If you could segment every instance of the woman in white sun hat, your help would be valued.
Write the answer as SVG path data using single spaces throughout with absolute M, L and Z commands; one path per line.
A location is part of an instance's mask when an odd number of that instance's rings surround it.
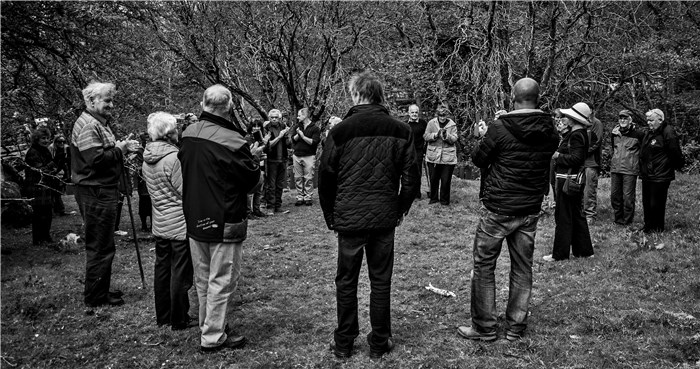
M 544 256 L 544 261 L 556 261 L 568 259 L 570 250 L 574 257 L 592 257 L 594 253 L 587 223 L 582 211 L 582 191 L 564 191 L 563 188 L 567 178 L 574 178 L 579 174 L 586 158 L 589 144 L 586 128 L 592 125 L 589 119 L 591 110 L 587 104 L 579 102 L 569 109 L 561 109 L 562 117 L 561 121 L 566 127 L 563 132 L 563 136 L 559 148 L 553 155 L 556 171 L 556 198 L 555 219 L 556 223 L 553 250 L 552 254 Z

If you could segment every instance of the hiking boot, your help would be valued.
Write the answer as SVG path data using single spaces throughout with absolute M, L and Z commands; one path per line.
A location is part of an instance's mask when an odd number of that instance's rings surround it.
M 391 337 L 387 339 L 386 343 L 377 347 L 373 347 L 371 342 L 371 338 L 372 332 L 367 337 L 367 341 L 370 348 L 370 359 L 376 360 L 377 359 L 382 359 L 383 355 L 388 353 L 392 351 L 395 345 Z
M 458 329 L 458 334 L 463 337 L 472 340 L 491 342 L 497 340 L 497 333 L 495 332 L 483 333 L 479 332 L 471 326 L 470 327 L 460 326 Z
M 338 348 L 337 347 L 334 339 L 332 339 L 329 345 L 330 350 L 331 350 L 336 357 L 340 359 L 349 359 L 352 354 L 352 348 L 351 348 L 347 350 L 342 350 Z
M 506 332 L 506 339 L 511 342 L 519 340 L 523 337 L 524 333 L 524 331 L 520 332 L 515 332 L 508 330 Z

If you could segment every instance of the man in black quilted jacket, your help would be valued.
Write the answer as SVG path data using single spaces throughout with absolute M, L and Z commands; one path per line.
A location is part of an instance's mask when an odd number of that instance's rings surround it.
M 506 337 L 510 342 L 521 338 L 527 326 L 528 309 L 532 286 L 532 267 L 535 237 L 541 204 L 548 185 L 550 160 L 558 145 L 558 138 L 551 115 L 537 109 L 539 98 L 539 84 L 531 78 L 522 78 L 513 86 L 514 110 L 502 115 L 488 127 L 484 137 L 471 154 L 474 164 L 483 169 L 481 199 L 484 207 L 475 234 L 473 250 L 474 265 L 471 286 L 471 313 L 472 327 L 459 327 L 458 333 L 469 340 L 492 341 L 497 339 L 497 318 L 495 298 L 495 279 L 494 272 L 503 241 L 507 241 L 511 262 L 509 297 L 506 313 Z
M 354 104 L 343 120 L 330 131 L 321 158 L 319 173 L 319 199 L 328 228 L 338 233 L 338 263 L 336 279 L 336 291 L 338 326 L 334 332 L 334 339 L 330 345 L 332 352 L 339 358 L 351 357 L 355 337 L 359 336 L 357 290 L 358 279 L 364 253 L 366 253 L 371 288 L 370 301 L 370 318 L 372 330 L 367 337 L 371 358 L 376 359 L 391 351 L 394 345 L 391 339 L 390 296 L 394 257 L 395 230 L 408 212 L 420 186 L 417 161 L 410 126 L 390 116 L 388 111 L 382 104 L 384 100 L 383 87 L 376 77 L 364 71 L 353 76 L 349 83 L 349 90 Z

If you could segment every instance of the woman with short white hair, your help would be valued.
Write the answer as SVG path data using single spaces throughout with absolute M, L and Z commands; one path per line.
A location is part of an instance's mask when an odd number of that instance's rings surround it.
M 649 130 L 642 140 L 640 155 L 640 176 L 642 180 L 642 198 L 644 218 L 644 233 L 663 232 L 665 227 L 665 211 L 669 185 L 675 178 L 675 170 L 680 170 L 684 165 L 684 158 L 674 129 L 664 121 L 664 113 L 659 109 L 652 109 L 646 113 L 647 122 L 649 126 Z
M 193 266 L 186 231 L 185 220 L 182 207 L 182 175 L 177 146 L 178 138 L 177 122 L 175 117 L 165 111 L 149 114 L 147 131 L 152 141 L 147 144 L 144 151 L 143 175 L 152 201 L 152 232 L 155 237 L 156 249 L 156 259 L 154 269 L 154 289 L 157 325 L 171 324 L 172 330 L 180 330 L 195 326 L 188 314 L 189 307 L 188 290 L 192 287 L 193 275 Z

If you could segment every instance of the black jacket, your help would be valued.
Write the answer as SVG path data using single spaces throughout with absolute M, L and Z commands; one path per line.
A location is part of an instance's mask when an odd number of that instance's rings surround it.
M 241 242 L 247 237 L 247 193 L 257 185 L 260 177 L 260 171 L 258 161 L 251 153 L 245 138 L 245 132 L 227 120 L 203 111 L 198 122 L 190 125 L 183 133 L 181 146 L 178 156 L 181 163 L 183 184 L 182 198 L 188 236 L 200 242 Z
M 401 217 L 408 212 L 417 192 L 420 188 L 420 179 L 418 175 L 418 166 L 410 128 L 407 124 L 391 117 L 386 108 L 380 105 L 369 104 L 353 106 L 342 122 L 330 130 L 321 158 L 319 170 L 319 198 L 328 229 L 344 232 L 394 228 Z
M 655 182 L 669 182 L 675 179 L 675 170 L 680 170 L 684 165 L 684 158 L 677 138 L 674 130 L 664 121 L 658 129 L 648 131 L 642 141 L 640 157 L 640 177 L 644 180 Z
M 584 166 L 589 149 L 589 144 L 587 131 L 584 129 L 578 129 L 580 130 L 570 131 L 562 137 L 562 139 L 558 149 L 559 155 L 555 161 L 556 173 L 563 174 L 571 173 L 572 174 L 577 174 Z
M 559 140 L 551 116 L 537 109 L 521 109 L 503 115 L 488 127 L 486 135 L 472 153 L 472 161 L 478 167 L 483 169 L 481 199 L 485 207 L 492 212 L 503 215 L 518 216 L 537 214 L 540 210 L 542 200 L 547 189 L 551 157 L 556 149 Z

